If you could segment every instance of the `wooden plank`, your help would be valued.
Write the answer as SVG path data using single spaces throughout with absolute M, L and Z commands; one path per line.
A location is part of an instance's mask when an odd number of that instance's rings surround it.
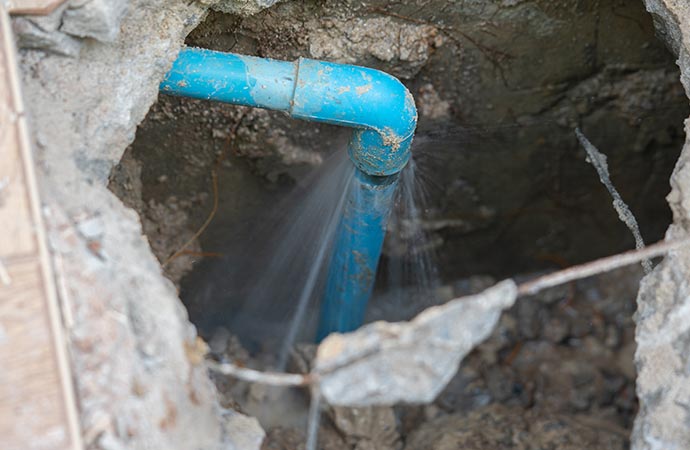
M 6 5 L 6 6 L 11 14 L 32 14 L 43 15 L 48 14 L 54 10 L 58 6 L 66 0 L 9 0 Z
M 77 450 L 83 449 L 78 424 L 78 417 L 52 269 L 47 248 L 33 163 L 19 87 L 14 47 L 8 13 L 0 1 L 0 188 L 0 312 L 0 447 L 4 450 Z
M 4 259 L 36 254 L 38 250 L 34 234 L 26 230 L 32 231 L 33 223 L 31 216 L 30 200 L 23 168 L 19 143 L 19 129 L 16 123 L 18 118 L 12 106 L 13 102 L 11 91 L 8 81 L 8 62 L 5 58 L 4 52 L 0 52 L 0 79 L 5 81 L 0 81 L 0 158 L 2 162 L 0 166 L 0 229 L 4 235 L 0 242 L 0 254 Z
M 0 290 L 0 360 L 2 364 L 0 371 L 0 434 L 5 449 L 70 449 L 70 437 L 66 425 L 67 420 L 57 364 L 52 350 L 53 344 L 49 318 L 42 302 L 42 283 L 36 283 L 42 276 L 39 261 L 35 259 L 9 264 L 6 269 L 12 281 L 9 286 Z

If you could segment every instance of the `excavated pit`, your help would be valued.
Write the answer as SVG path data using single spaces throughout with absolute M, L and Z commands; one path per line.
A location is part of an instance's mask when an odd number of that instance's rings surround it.
M 400 77 L 413 92 L 420 112 L 419 129 L 414 150 L 420 169 L 419 181 L 428 197 L 423 220 L 438 257 L 442 280 L 447 283 L 475 274 L 499 277 L 575 264 L 633 247 L 632 237 L 611 206 L 611 200 L 574 136 L 577 125 L 607 157 L 613 183 L 630 206 L 648 243 L 661 239 L 672 218 L 664 198 L 669 192 L 668 180 L 684 140 L 683 121 L 689 111 L 672 54 L 655 38 L 652 22 L 642 5 L 607 1 L 591 6 L 532 4 L 459 10 L 433 3 L 417 11 L 408 6 L 385 7 L 385 2 L 370 1 L 350 10 L 332 2 L 304 5 L 287 1 L 248 18 L 212 12 L 187 38 L 187 45 L 290 60 L 306 56 L 370 65 Z M 213 282 L 206 276 L 218 256 L 233 253 L 233 241 L 246 223 L 259 220 L 262 211 L 276 207 L 287 193 L 329 154 L 343 148 L 349 131 L 332 126 L 294 121 L 283 114 L 161 95 L 138 130 L 136 139 L 111 175 L 111 190 L 140 213 L 151 247 L 162 262 L 168 259 L 203 225 L 213 205 L 212 173 L 220 154 L 226 155 L 218 168 L 218 208 L 211 223 L 184 253 L 165 266 L 167 275 L 189 292 Z M 218 305 L 187 305 L 193 320 L 218 311 Z
M 227 377 L 209 380 L 203 345 L 186 312 L 211 344 L 211 358 L 226 357 L 261 369 L 263 352 L 250 354 L 227 333 L 218 333 L 201 319 L 228 311 L 225 303 L 194 304 L 184 294 L 212 284 L 200 280 L 222 251 L 234 254 L 225 241 L 229 226 L 268 210 L 266 204 L 286 194 L 329 149 L 338 149 L 347 138 L 342 130 L 297 123 L 270 113 L 164 98 L 154 107 L 159 83 L 183 43 L 289 59 L 307 56 L 375 66 L 401 77 L 415 94 L 422 119 L 418 141 L 441 163 L 426 165 L 436 183 L 426 220 L 443 259 L 444 293 L 454 295 L 488 286 L 494 277 L 567 265 L 632 244 L 572 135 L 576 125 L 609 157 L 613 180 L 640 220 L 646 240 L 656 239 L 669 219 L 664 194 L 673 213 L 668 240 L 688 235 L 688 140 L 668 178 L 683 132 L 680 123 L 686 107 L 672 58 L 652 36 L 650 18 L 637 2 L 516 1 L 490 2 L 425 0 L 397 2 L 374 1 L 176 0 L 68 0 L 47 16 L 16 15 L 12 20 L 49 244 L 55 269 L 84 443 L 87 448 L 172 449 L 260 448 L 264 433 L 256 420 L 236 412 L 275 411 L 261 419 L 268 433 L 265 448 L 300 448 L 303 442 L 303 391 L 282 399 Z M 688 250 L 671 251 L 640 284 L 633 337 L 633 314 L 640 273 L 637 267 L 561 288 L 533 299 L 522 299 L 503 316 L 495 333 L 466 359 L 458 375 L 432 405 L 417 407 L 325 410 L 320 431 L 323 448 L 500 448 L 513 443 L 519 448 L 620 448 L 649 449 L 690 448 L 687 423 L 690 400 L 688 323 Z M 687 93 L 690 76 L 690 8 L 675 0 L 644 0 L 657 32 L 675 55 Z M 211 173 L 221 149 L 231 153 L 219 172 L 220 207 L 212 225 L 187 250 L 193 251 L 164 266 L 167 277 L 181 283 L 188 310 L 184 309 L 174 285 L 163 276 L 160 264 L 192 237 L 211 210 Z M 308 345 L 292 358 L 292 370 L 304 370 L 311 359 Z M 246 15 L 207 14 L 210 7 Z
M 401 78 L 414 94 L 420 114 L 416 150 L 429 197 L 424 220 L 437 254 L 443 287 L 454 296 L 476 290 L 499 278 L 568 266 L 634 247 L 632 236 L 618 218 L 607 193 L 574 137 L 577 125 L 607 157 L 613 183 L 634 212 L 646 242 L 661 240 L 672 219 L 666 200 L 669 179 L 684 140 L 683 120 L 690 112 L 673 57 L 655 36 L 651 18 L 637 2 L 505 2 L 501 5 L 455 7 L 439 1 L 426 2 L 424 8 L 373 0 L 362 2 L 283 2 L 248 18 L 213 12 L 185 39 L 188 45 L 289 60 L 304 56 L 377 67 Z M 641 270 L 635 268 L 576 284 L 516 305 L 502 320 L 492 338 L 469 357 L 458 375 L 434 404 L 424 407 L 377 408 L 360 411 L 331 409 L 320 431 L 329 449 L 369 444 L 375 448 L 443 448 L 443 438 L 455 430 L 467 430 L 458 441 L 463 449 L 481 437 L 493 447 L 521 432 L 556 448 L 625 448 L 636 411 L 633 324 L 634 301 Z M 215 337 L 229 311 L 228 299 L 218 294 L 200 302 L 190 293 L 223 285 L 223 256 L 233 252 L 233 243 L 250 237 L 253 221 L 277 204 L 334 150 L 343 149 L 349 132 L 336 127 L 297 122 L 282 114 L 161 95 L 137 130 L 136 138 L 110 176 L 110 189 L 138 213 L 154 253 L 165 266 L 166 275 L 178 285 L 191 318 L 207 341 Z M 270 434 L 265 448 L 296 448 L 303 439 L 300 413 L 298 418 L 261 417 Z M 262 395 L 245 386 L 221 380 L 219 384 L 226 403 L 259 414 Z M 233 339 L 226 339 L 217 353 L 248 362 L 262 355 L 250 355 Z M 168 261 L 202 226 L 213 209 L 215 196 L 219 204 L 210 225 L 178 256 Z M 298 395 L 275 409 L 300 411 L 306 400 Z M 214 169 L 219 183 L 217 196 L 212 189 Z

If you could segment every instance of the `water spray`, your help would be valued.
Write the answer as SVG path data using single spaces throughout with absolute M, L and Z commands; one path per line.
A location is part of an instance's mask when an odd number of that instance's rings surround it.
M 356 169 L 338 227 L 328 271 L 325 293 L 321 303 L 317 341 L 333 332 L 346 332 L 356 329 L 363 323 L 365 310 L 371 294 L 399 174 L 410 159 L 410 147 L 416 126 L 417 114 L 412 96 L 398 79 L 378 70 L 301 58 L 294 63 L 194 48 L 184 48 L 159 88 L 163 93 L 224 102 L 234 104 L 283 111 L 298 119 L 334 124 L 354 128 L 348 147 L 348 153 Z

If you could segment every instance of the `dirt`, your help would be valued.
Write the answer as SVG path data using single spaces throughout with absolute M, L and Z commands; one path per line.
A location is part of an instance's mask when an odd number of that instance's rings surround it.
M 281 114 L 267 111 L 165 96 L 161 96 L 137 131 L 137 141 L 126 150 L 121 162 L 111 174 L 109 187 L 125 204 L 138 212 L 155 255 L 164 263 L 193 236 L 214 210 L 213 173 L 217 173 L 219 206 L 210 227 L 187 247 L 185 252 L 164 267 L 166 276 L 177 284 L 203 257 L 220 258 L 227 250 L 227 236 L 249 217 L 254 216 L 268 204 L 276 204 L 305 172 L 321 163 L 324 154 L 345 141 L 345 131 L 332 126 L 297 123 Z M 302 143 L 303 136 L 318 131 L 333 131 L 322 141 L 321 149 L 311 149 Z M 277 127 L 277 123 L 291 123 L 291 128 Z
M 320 429 L 320 448 L 337 450 L 354 449 L 508 449 L 552 448 L 557 449 L 623 449 L 629 447 L 629 436 L 637 409 L 635 390 L 635 368 L 631 359 L 635 349 L 632 315 L 635 305 L 636 287 L 644 271 L 636 266 L 521 299 L 503 317 L 491 336 L 464 360 L 458 373 L 431 405 L 358 408 L 327 407 L 322 414 Z M 242 410 L 257 416 L 268 433 L 262 449 L 303 449 L 308 395 L 300 390 L 287 391 L 251 385 L 219 376 L 216 381 L 222 396 Z M 271 360 L 251 355 L 233 338 L 226 334 L 222 343 L 217 340 L 212 353 L 213 358 L 230 360 L 255 367 L 265 367 Z M 457 296 L 480 290 L 494 282 L 489 276 L 459 281 L 445 288 Z M 293 356 L 290 371 L 307 372 L 314 347 L 302 344 Z

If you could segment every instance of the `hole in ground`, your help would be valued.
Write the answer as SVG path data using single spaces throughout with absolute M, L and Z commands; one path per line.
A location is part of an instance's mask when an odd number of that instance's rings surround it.
M 304 5 L 286 2 L 248 19 L 214 13 L 188 37 L 188 45 L 286 59 L 309 55 L 378 67 L 402 77 L 416 98 L 421 117 L 416 147 L 417 168 L 416 189 L 426 194 L 420 221 L 429 238 L 422 243 L 437 253 L 439 282 L 433 293 L 442 299 L 481 289 L 501 277 L 563 267 L 633 247 L 632 237 L 611 206 L 611 200 L 577 143 L 573 130 L 577 125 L 607 157 L 612 180 L 636 216 L 648 243 L 661 239 L 671 219 L 664 197 L 669 192 L 668 181 L 683 141 L 683 120 L 689 113 L 673 58 L 654 37 L 651 21 L 640 4 L 608 0 L 589 7 L 554 8 L 540 3 L 457 11 L 439 1 L 422 10 L 370 1 L 360 10 L 347 11 L 336 1 Z M 218 173 L 218 207 L 209 226 L 184 253 L 165 266 L 166 273 L 178 284 L 191 318 L 219 356 L 226 355 L 260 367 L 272 362 L 292 296 L 276 297 L 293 287 L 289 279 L 268 287 L 276 298 L 248 314 L 245 291 L 228 283 L 240 266 L 256 274 L 276 256 L 260 241 L 276 238 L 272 220 L 296 216 L 309 192 L 309 173 L 345 146 L 349 131 L 330 126 L 298 122 L 277 113 L 161 95 L 111 178 L 111 189 L 140 214 L 154 252 L 163 262 L 180 249 L 206 221 L 213 207 L 212 171 Z M 546 445 L 562 438 L 581 448 L 617 448 L 625 445 L 635 412 L 632 316 L 640 269 L 632 268 L 564 287 L 530 300 L 522 300 L 505 315 L 493 336 L 465 360 L 458 375 L 432 405 L 360 411 L 333 409 L 322 426 L 322 438 L 338 449 L 370 440 L 376 448 L 432 448 L 436 440 L 454 430 L 470 429 L 462 447 L 480 434 L 493 448 L 521 432 Z M 303 428 L 305 396 L 297 391 L 271 400 L 270 415 L 264 408 L 272 392 L 221 379 L 226 400 L 262 417 L 272 442 L 298 442 Z M 411 275 L 402 277 L 394 292 L 388 283 L 399 264 L 400 242 L 389 240 L 380 266 L 378 300 L 372 306 L 372 317 L 400 319 L 428 304 L 430 298 L 412 287 L 419 261 L 408 259 Z M 308 363 L 310 348 L 304 345 L 292 359 L 293 369 Z M 323 219 L 316 210 L 300 218 L 306 223 Z M 301 239 L 306 235 L 284 234 L 275 243 Z M 333 188 L 333 171 L 319 179 Z M 251 253 L 254 247 L 268 250 L 268 254 Z M 322 196 L 319 201 L 334 203 L 336 199 Z

